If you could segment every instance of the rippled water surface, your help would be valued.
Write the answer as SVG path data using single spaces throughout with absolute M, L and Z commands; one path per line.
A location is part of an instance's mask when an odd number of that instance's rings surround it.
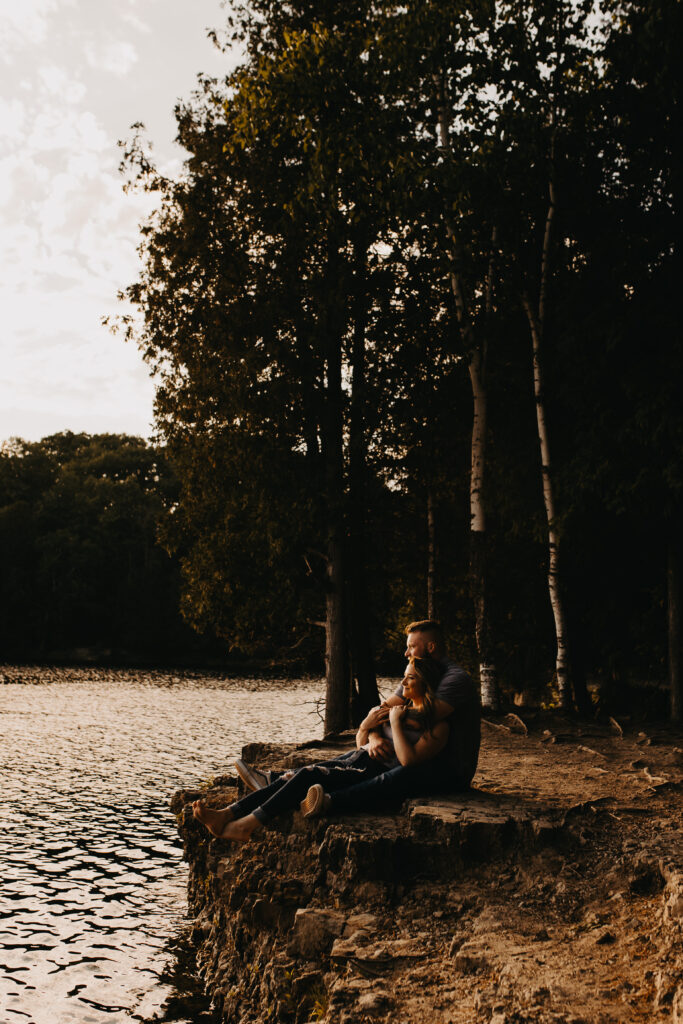
M 185 909 L 186 874 L 168 802 L 175 789 L 194 786 L 211 775 L 232 770 L 232 761 L 248 740 L 299 741 L 321 734 L 314 704 L 323 689 L 320 681 L 226 680 L 196 675 L 191 677 L 157 673 L 39 672 L 23 672 L 24 681 L 0 685 L 0 769 L 2 781 L 0 844 L 0 1020 L 5 1024 L 117 1024 L 130 1021 L 196 1022 L 210 1019 L 199 1004 L 189 1010 L 187 983 L 178 978 Z M 23 674 L 12 669 L 4 678 L 15 679 Z

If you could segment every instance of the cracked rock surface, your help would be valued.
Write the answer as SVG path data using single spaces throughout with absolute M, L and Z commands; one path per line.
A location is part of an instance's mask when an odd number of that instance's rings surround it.
M 190 869 L 189 900 L 199 970 L 225 1024 L 280 1022 L 466 1024 L 623 1024 L 640 1021 L 683 1022 L 683 736 L 667 728 L 645 732 L 625 722 L 586 726 L 524 713 L 485 724 L 479 771 L 471 794 L 410 800 L 398 814 L 305 820 L 295 813 L 245 847 L 214 839 L 193 819 L 189 802 L 200 793 L 178 792 L 173 802 Z M 301 748 L 252 743 L 243 751 L 246 760 L 267 767 L 292 767 L 331 757 L 352 740 L 343 736 L 337 745 L 309 744 Z M 236 780 L 223 775 L 202 795 L 216 807 L 234 799 Z

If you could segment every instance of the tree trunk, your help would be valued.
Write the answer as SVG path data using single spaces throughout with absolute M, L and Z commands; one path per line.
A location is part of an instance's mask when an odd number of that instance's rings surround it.
M 450 280 L 460 332 L 469 355 L 469 370 L 473 399 L 473 421 L 471 451 L 470 501 L 470 582 L 474 606 L 476 642 L 479 656 L 482 705 L 496 711 L 501 703 L 493 653 L 486 595 L 487 591 L 487 538 L 483 486 L 485 469 L 487 397 L 484 381 L 485 346 L 477 344 L 459 273 L 453 265 L 450 272 Z M 450 155 L 451 147 L 449 132 L 450 118 L 443 81 L 437 76 L 435 80 L 438 100 L 438 115 L 440 147 L 446 156 Z M 458 239 L 449 213 L 445 217 L 448 236 L 456 258 L 458 253 Z M 490 306 L 492 291 L 492 259 L 486 283 L 486 303 Z
M 550 273 L 551 240 L 556 208 L 556 196 L 553 170 L 555 141 L 553 136 L 550 147 L 549 203 L 546 218 L 542 248 L 538 304 L 535 312 L 527 295 L 523 293 L 522 300 L 529 324 L 532 341 L 534 391 L 538 434 L 541 458 L 543 495 L 548 527 L 548 584 L 550 601 L 555 623 L 556 643 L 556 679 L 561 705 L 566 710 L 572 710 L 572 681 L 576 706 L 585 714 L 591 706 L 584 677 L 571 679 L 567 624 L 561 586 L 558 532 L 552 478 L 549 441 L 545 407 L 541 357 L 541 350 L 546 319 L 546 299 Z
M 427 617 L 431 620 L 437 620 L 437 615 L 435 597 L 436 548 L 436 538 L 433 488 L 430 484 L 427 495 L 427 525 L 428 547 L 427 572 Z
M 680 608 L 681 594 L 680 576 L 681 556 L 681 546 L 678 533 L 679 525 L 672 522 L 669 525 L 669 539 L 667 557 L 667 608 L 668 630 L 668 660 L 670 691 L 670 712 L 672 720 L 676 722 L 683 720 L 683 684 L 681 678 Z
M 344 608 L 343 539 L 335 525 L 330 524 L 328 531 L 326 580 L 326 646 L 325 653 L 326 675 L 326 693 L 324 731 L 325 735 L 341 732 L 350 725 L 350 693 Z
M 492 645 L 492 639 L 487 604 L 487 582 L 488 572 L 486 519 L 483 495 L 486 435 L 487 397 L 483 381 L 481 351 L 475 348 L 470 358 L 469 369 L 473 398 L 473 422 L 471 450 L 470 497 L 470 583 L 475 615 L 475 631 L 480 667 L 481 700 L 484 707 L 497 711 L 500 704 Z
M 548 583 L 550 602 L 554 618 L 556 638 L 556 677 L 561 706 L 566 710 L 572 710 L 572 694 L 569 667 L 566 620 L 560 585 L 559 560 L 559 539 L 556 526 L 556 516 L 551 471 L 550 450 L 543 393 L 543 383 L 540 356 L 540 325 L 525 295 L 523 301 L 531 331 L 533 354 L 533 374 L 538 436 L 541 456 L 541 463 L 543 494 L 548 527 Z
M 351 673 L 354 689 L 351 708 L 352 721 L 355 726 L 364 718 L 370 708 L 377 705 L 379 701 L 372 645 L 370 620 L 371 616 L 367 583 L 366 492 L 366 443 L 365 430 L 366 408 L 365 347 L 367 306 L 366 283 L 366 247 L 363 240 L 356 242 L 354 277 L 354 326 L 351 359 L 352 381 L 351 404 L 351 418 L 349 430 L 349 483 L 350 495 L 349 532 L 349 612 L 351 639 Z
M 339 260 L 336 248 L 330 241 L 324 298 L 325 308 L 320 320 L 324 333 L 323 341 L 326 366 L 326 381 L 323 455 L 325 467 L 327 534 L 326 603 L 326 700 L 324 730 L 326 735 L 342 731 L 350 724 L 350 691 L 347 652 L 344 589 L 343 480 L 342 338 L 343 329 L 340 300 Z

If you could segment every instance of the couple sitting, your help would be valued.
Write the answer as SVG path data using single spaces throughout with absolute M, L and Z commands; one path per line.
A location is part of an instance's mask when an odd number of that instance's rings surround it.
M 411 796 L 438 792 L 467 790 L 476 769 L 480 738 L 480 702 L 476 686 L 464 670 L 446 658 L 440 625 L 432 620 L 411 623 L 406 629 L 408 665 L 402 683 L 385 703 L 371 710 L 359 727 L 356 738 L 357 748 L 335 759 L 289 771 L 261 787 L 258 775 L 238 761 L 238 771 L 253 791 L 224 809 L 211 809 L 201 800 L 193 804 L 193 814 L 217 837 L 246 843 L 255 831 L 268 825 L 272 818 L 299 805 L 304 816 L 380 810 Z

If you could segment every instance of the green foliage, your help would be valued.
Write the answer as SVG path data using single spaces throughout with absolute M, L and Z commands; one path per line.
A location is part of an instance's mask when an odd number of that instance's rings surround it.
M 32 443 L 15 440 L 4 445 L 0 453 L 0 555 L 4 567 L 0 584 L 3 612 L 0 633 L 4 657 L 32 655 L 79 647 L 112 648 L 127 652 L 166 654 L 171 636 L 177 645 L 183 632 L 177 616 L 178 570 L 156 543 L 156 525 L 163 508 L 174 501 L 178 485 L 163 453 L 138 438 L 121 435 L 85 435 L 66 432 Z
M 330 520 L 340 512 L 347 544 L 368 577 L 366 619 L 381 654 L 400 649 L 403 620 L 425 614 L 427 494 L 436 496 L 438 609 L 464 662 L 475 664 L 468 590 L 468 487 L 471 402 L 466 367 L 472 345 L 487 347 L 489 405 L 487 493 L 493 573 L 490 604 L 503 685 L 509 691 L 544 685 L 553 664 L 552 621 L 547 601 L 545 535 L 528 332 L 520 300 L 538 302 L 550 180 L 556 193 L 543 358 L 570 621 L 585 669 L 595 675 L 663 674 L 664 537 L 680 505 L 680 407 L 674 390 L 681 363 L 675 337 L 674 224 L 678 216 L 674 116 L 678 92 L 674 44 L 679 4 L 604 3 L 594 18 L 588 2 L 349 4 L 255 1 L 235 8 L 232 28 L 245 47 L 245 61 L 225 83 L 208 82 L 178 113 L 179 138 L 189 155 L 184 174 L 175 182 L 157 176 L 134 139 L 128 155 L 143 184 L 160 192 L 163 203 L 143 234 L 145 270 L 128 294 L 146 317 L 138 344 L 160 376 L 156 418 L 180 480 L 179 501 L 166 509 L 162 536 L 182 564 L 184 616 L 199 630 L 214 630 L 247 652 L 307 642 L 323 614 L 325 542 Z M 454 267 L 462 282 L 469 322 L 459 324 L 448 282 Z M 339 435 L 330 428 L 333 358 L 340 359 Z M 341 487 L 334 493 L 324 466 L 338 440 Z M 494 266 L 493 301 L 485 301 L 489 267 Z

